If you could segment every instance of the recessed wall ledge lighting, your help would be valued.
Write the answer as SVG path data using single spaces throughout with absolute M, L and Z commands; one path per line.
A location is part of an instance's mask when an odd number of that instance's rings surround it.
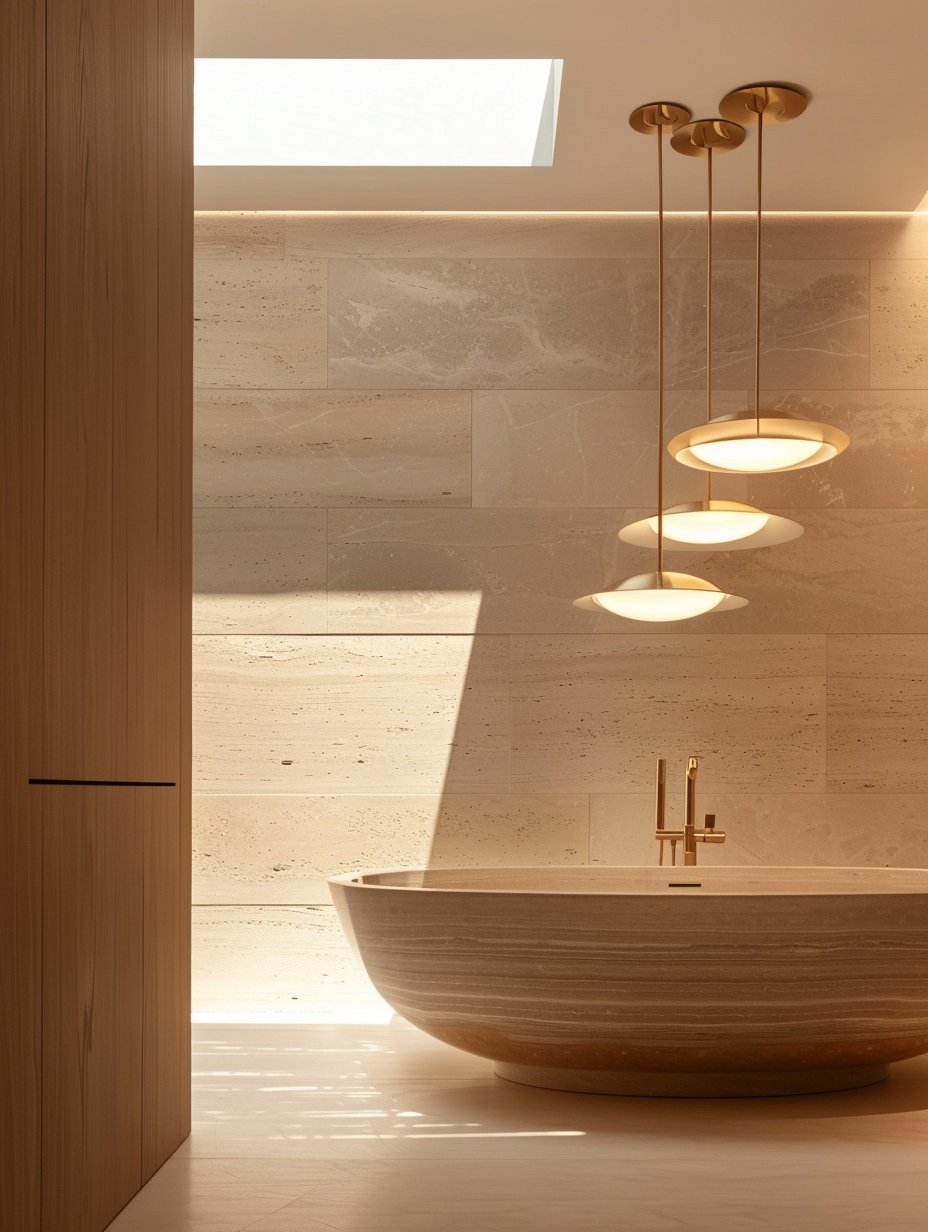
M 676 551 L 705 551 L 714 547 L 726 550 L 736 550 L 771 546 L 795 539 L 803 533 L 803 527 L 795 521 L 772 514 L 740 502 L 711 499 L 675 505 L 663 511 L 663 535 L 666 549 Z M 620 540 L 636 546 L 654 549 L 657 543 L 658 517 L 653 515 L 624 527 L 619 533 Z

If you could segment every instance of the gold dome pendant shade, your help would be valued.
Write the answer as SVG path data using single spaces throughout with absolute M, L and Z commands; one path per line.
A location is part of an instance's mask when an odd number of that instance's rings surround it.
M 778 410 L 760 408 L 760 325 L 762 242 L 763 132 L 766 125 L 786 122 L 802 114 L 808 102 L 803 94 L 795 89 L 769 84 L 745 86 L 726 95 L 719 104 L 722 115 L 733 122 L 758 122 L 757 171 L 754 410 L 715 417 L 674 437 L 667 448 L 677 461 L 690 467 L 716 473 L 772 473 L 800 469 L 831 460 L 849 445 L 849 437 L 840 429 Z
M 631 619 L 650 622 L 665 622 L 692 618 L 713 611 L 726 610 L 746 606 L 749 600 L 722 591 L 711 583 L 693 575 L 663 570 L 658 573 L 647 573 L 626 578 L 607 590 L 576 600 L 574 605 L 588 611 L 605 611 Z
M 676 551 L 704 551 L 713 547 L 723 547 L 727 550 L 755 548 L 787 542 L 804 533 L 801 525 L 789 519 L 770 514 L 745 503 L 713 499 L 711 473 L 706 474 L 706 500 L 677 505 L 663 511 L 663 535 L 666 547 Z M 672 149 L 692 157 L 705 157 L 707 166 L 706 261 L 706 420 L 712 422 L 712 380 L 713 168 L 713 154 L 737 149 L 744 140 L 745 130 L 730 119 L 714 119 L 691 122 L 675 130 L 671 138 Z M 658 517 L 649 516 L 623 528 L 619 536 L 625 542 L 643 547 L 653 547 L 657 545 Z
M 684 503 L 665 509 L 663 513 L 663 535 L 666 549 L 674 551 L 707 551 L 715 548 L 726 551 L 759 548 L 782 544 L 801 536 L 804 528 L 793 520 L 769 513 L 748 504 L 711 498 L 703 501 Z M 651 515 L 624 527 L 619 533 L 620 540 L 635 546 L 653 548 L 657 542 L 657 515 Z
M 664 222 L 663 199 L 663 128 L 679 129 L 691 116 L 687 110 L 674 104 L 656 103 L 637 109 L 628 122 L 638 132 L 657 135 L 658 223 L 658 478 L 656 529 L 657 571 L 629 577 L 602 591 L 576 600 L 574 605 L 587 611 L 606 612 L 630 619 L 649 622 L 666 622 L 692 618 L 714 610 L 744 606 L 748 600 L 727 593 L 702 578 L 663 569 L 664 378 Z

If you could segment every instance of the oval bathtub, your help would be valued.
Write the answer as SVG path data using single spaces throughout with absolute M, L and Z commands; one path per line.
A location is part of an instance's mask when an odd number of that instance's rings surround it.
M 734 867 L 630 868 L 592 867 L 405 870 L 338 877 L 328 882 L 343 926 L 378 991 L 402 1017 L 436 1038 L 494 1061 L 497 1075 L 519 1082 L 565 1090 L 642 1095 L 747 1095 L 813 1092 L 867 1085 L 887 1076 L 889 1063 L 928 1051 L 928 870 Z

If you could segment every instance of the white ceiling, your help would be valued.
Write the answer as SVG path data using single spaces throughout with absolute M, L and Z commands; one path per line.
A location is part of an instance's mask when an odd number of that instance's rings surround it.
M 554 167 L 521 168 L 406 168 L 204 167 L 196 170 L 197 209 L 285 210 L 640 211 L 654 209 L 654 143 L 627 127 L 627 114 L 638 105 L 661 99 L 689 105 L 696 118 L 717 115 L 720 95 L 737 86 L 767 80 L 801 85 L 812 98 L 807 112 L 796 122 L 765 130 L 766 205 L 773 211 L 910 211 L 928 191 L 928 125 L 924 121 L 928 6 L 925 0 L 795 0 L 737 6 L 729 0 L 702 0 L 697 9 L 646 0 L 292 0 L 196 0 L 196 56 L 343 57 L 550 57 L 564 60 Z M 716 205 L 719 210 L 749 210 L 754 202 L 754 136 L 716 168 Z M 669 210 L 699 210 L 704 202 L 704 162 L 670 153 L 666 161 L 666 205 Z

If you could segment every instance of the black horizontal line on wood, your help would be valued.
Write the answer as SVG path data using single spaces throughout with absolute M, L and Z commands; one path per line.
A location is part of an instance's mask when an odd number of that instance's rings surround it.
M 101 780 L 60 779 L 41 778 L 29 778 L 29 785 L 67 785 L 133 787 L 176 787 L 176 782 L 134 781 Z

